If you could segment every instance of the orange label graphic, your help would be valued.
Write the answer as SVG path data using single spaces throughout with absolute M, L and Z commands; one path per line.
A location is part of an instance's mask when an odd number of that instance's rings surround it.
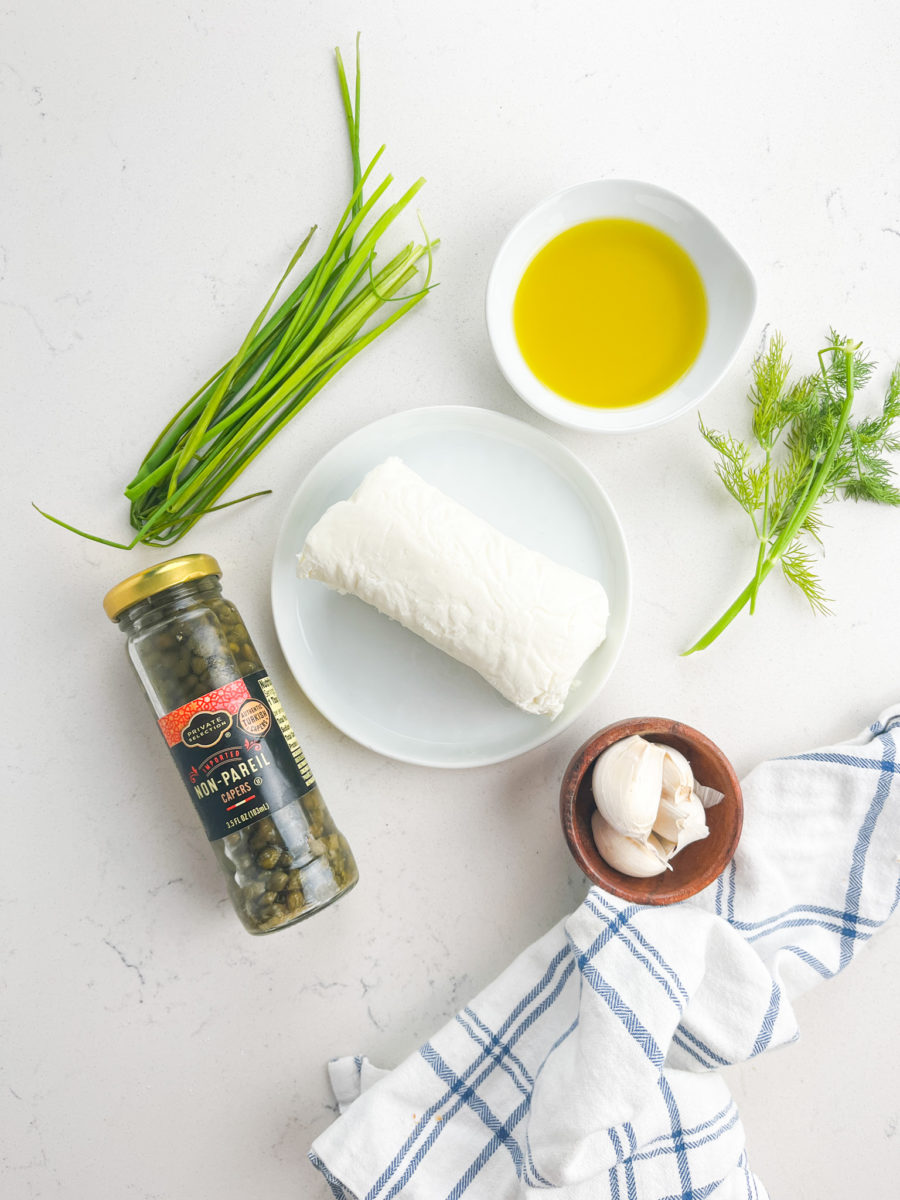
M 243 679 L 239 679 L 194 700 L 173 711 L 160 719 L 159 724 L 167 743 L 170 748 L 182 741 L 182 733 L 186 734 L 184 744 L 211 747 L 221 739 L 230 727 L 231 721 L 224 729 L 223 715 L 236 716 L 244 702 L 250 699 L 250 694 Z M 208 714 L 209 720 L 202 720 L 202 714 Z

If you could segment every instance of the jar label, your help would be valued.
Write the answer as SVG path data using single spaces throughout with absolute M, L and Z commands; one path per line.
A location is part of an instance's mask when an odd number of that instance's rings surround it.
M 211 842 L 270 815 L 315 788 L 315 781 L 302 750 L 282 708 L 272 681 L 264 671 L 258 671 L 221 687 L 182 706 L 160 719 L 159 725 Z

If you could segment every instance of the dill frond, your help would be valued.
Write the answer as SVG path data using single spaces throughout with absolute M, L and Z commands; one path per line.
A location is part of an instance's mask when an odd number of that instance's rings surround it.
M 900 433 L 894 427 L 900 416 L 900 363 L 891 373 L 880 415 L 852 422 L 851 413 L 856 393 L 870 381 L 876 367 L 861 345 L 850 341 L 831 329 L 825 347 L 818 352 L 819 372 L 789 383 L 790 361 L 780 334 L 773 335 L 765 352 L 754 361 L 748 398 L 751 405 L 753 432 L 758 448 L 757 460 L 744 442 L 699 423 L 702 435 L 718 454 L 715 470 L 725 487 L 752 519 L 757 541 L 757 566 L 752 580 L 720 618 L 685 654 L 708 647 L 748 604 L 752 613 L 760 586 L 777 563 L 787 581 L 802 591 L 815 613 L 826 614 L 832 609 L 818 577 L 815 550 L 822 547 L 822 503 L 845 499 L 900 506 L 900 493 L 889 456 L 900 451 Z

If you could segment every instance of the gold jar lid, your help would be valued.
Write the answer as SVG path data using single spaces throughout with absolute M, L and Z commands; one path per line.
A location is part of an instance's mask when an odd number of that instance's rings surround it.
M 190 554 L 168 560 L 136 573 L 114 586 L 104 597 L 103 607 L 110 620 L 116 621 L 123 611 L 142 600 L 176 585 L 214 575 L 221 576 L 221 568 L 214 557 L 204 554 Z

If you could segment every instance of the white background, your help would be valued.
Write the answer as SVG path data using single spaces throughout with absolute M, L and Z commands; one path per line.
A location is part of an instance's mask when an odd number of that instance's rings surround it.
M 851 736 L 900 695 L 900 512 L 846 504 L 830 511 L 823 573 L 836 615 L 818 619 L 773 574 L 752 620 L 745 616 L 705 655 L 677 657 L 745 584 L 754 561 L 744 517 L 719 489 L 693 413 L 650 433 L 609 439 L 556 429 L 527 409 L 502 381 L 487 343 L 482 310 L 487 271 L 506 230 L 532 204 L 573 181 L 615 176 L 654 180 L 704 208 L 749 261 L 759 282 L 758 316 L 735 365 L 701 410 L 711 424 L 745 431 L 748 367 L 766 329 L 783 331 L 798 369 L 808 371 L 830 325 L 865 342 L 882 365 L 877 391 L 900 352 L 900 71 L 900 14 L 887 3 L 524 3 L 459 0 L 451 7 L 389 2 L 32 0 L 4 5 L 0 35 L 0 326 L 3 332 L 3 602 L 2 1077 L 0 1088 L 4 1197 L 325 1198 L 305 1152 L 332 1117 L 324 1061 L 358 1051 L 387 1066 L 411 1052 L 531 941 L 577 904 L 586 887 L 560 838 L 555 797 L 566 761 L 591 732 L 612 720 L 641 713 L 677 716 L 717 739 L 743 774 L 758 760 Z M 554 433 L 597 474 L 621 517 L 633 556 L 635 601 L 630 639 L 609 685 L 577 724 L 538 750 L 501 766 L 447 773 L 393 763 L 355 745 L 320 718 L 288 675 L 274 636 L 267 585 L 280 516 L 306 471 L 345 435 L 378 416 L 446 402 L 486 406 Z M 30 500 L 114 538 L 128 533 L 122 490 L 162 423 L 237 344 L 308 225 L 330 226 L 346 200 L 349 164 L 331 49 L 351 55 L 355 30 L 363 30 L 363 152 L 388 142 L 384 162 L 402 186 L 425 174 L 420 206 L 431 234 L 441 237 L 435 293 L 332 383 L 244 475 L 246 490 L 271 485 L 275 494 L 205 521 L 178 549 L 216 554 L 335 814 L 357 853 L 363 881 L 327 914 L 269 939 L 250 939 L 229 910 L 219 873 L 100 600 L 110 585 L 165 553 L 122 552 L 81 540 L 41 520 Z M 900 1164 L 897 1013 L 899 928 L 895 921 L 845 974 L 800 1001 L 801 1042 L 728 1073 L 747 1128 L 751 1161 L 776 1198 L 895 1198 Z

